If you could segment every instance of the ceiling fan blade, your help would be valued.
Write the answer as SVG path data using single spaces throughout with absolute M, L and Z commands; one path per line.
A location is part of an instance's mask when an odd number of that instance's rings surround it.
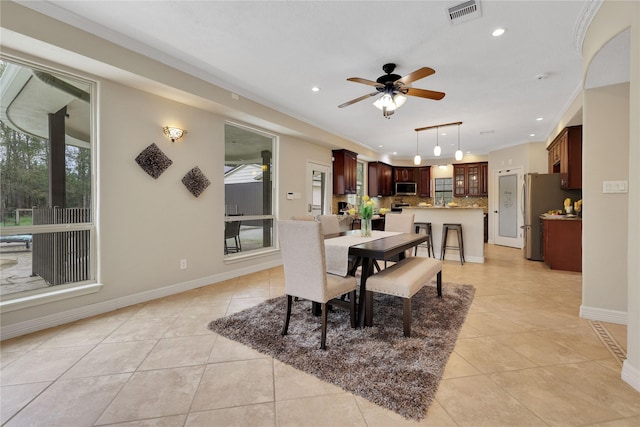
M 337 107 L 339 108 L 343 108 L 368 98 L 376 95 L 380 93 L 376 91 L 351 100 L 342 104 Z
M 414 96 L 431 99 L 436 100 L 440 100 L 445 97 L 445 93 L 441 92 L 422 89 L 416 88 L 406 88 L 406 94 L 404 90 L 402 92 L 407 95 Z
M 408 84 L 412 82 L 434 74 L 436 71 L 431 68 L 427 67 L 423 67 L 399 79 L 394 83 Z
M 346 79 L 349 81 L 360 83 L 372 86 L 380 87 L 384 87 L 385 86 L 375 81 L 370 80 L 356 77 Z

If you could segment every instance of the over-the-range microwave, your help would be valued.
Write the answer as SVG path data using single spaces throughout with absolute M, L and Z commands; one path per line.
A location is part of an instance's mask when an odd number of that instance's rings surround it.
M 414 182 L 396 182 L 395 185 L 395 194 L 398 195 L 416 195 L 417 193 L 417 184 Z

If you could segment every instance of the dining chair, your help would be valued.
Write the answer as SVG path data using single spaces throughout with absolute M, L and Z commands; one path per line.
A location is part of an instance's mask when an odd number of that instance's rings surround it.
M 225 223 L 225 228 L 224 253 L 227 254 L 231 252 L 238 252 L 242 251 L 242 248 L 240 238 L 240 231 L 241 221 L 229 221 Z M 233 239 L 234 243 L 233 246 L 228 245 L 227 239 Z
M 399 232 L 406 233 L 415 233 L 414 222 L 415 214 L 386 214 L 385 217 L 385 231 Z M 412 251 L 413 250 L 406 250 L 405 253 L 405 257 L 410 256 Z M 387 263 L 385 260 L 385 268 L 387 267 Z M 400 258 L 392 260 L 392 261 L 396 261 Z
M 323 234 L 327 235 L 328 234 L 337 234 L 340 232 L 339 221 L 336 215 L 319 215 L 318 219 L 322 225 Z
M 287 304 L 285 322 L 281 335 L 287 335 L 290 318 L 293 297 L 309 300 L 316 303 L 321 304 L 321 320 L 322 324 L 320 349 L 326 350 L 327 314 L 329 305 L 350 309 L 351 327 L 356 328 L 356 297 L 357 279 L 352 276 L 343 277 L 326 273 L 326 264 L 324 242 L 322 227 L 320 222 L 287 220 L 280 220 L 278 224 L 278 232 L 285 276 L 285 293 L 287 297 Z M 339 299 L 343 294 L 348 294 L 349 301 Z

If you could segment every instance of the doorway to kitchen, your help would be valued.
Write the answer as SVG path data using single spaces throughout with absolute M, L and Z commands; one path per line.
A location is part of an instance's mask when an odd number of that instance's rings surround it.
M 306 198 L 307 204 L 306 215 L 317 217 L 318 215 L 329 214 L 331 211 L 331 198 L 332 194 L 329 190 L 329 185 L 332 181 L 331 170 L 331 166 L 310 162 L 308 161 L 306 175 Z
M 495 194 L 499 196 L 493 201 L 494 207 L 494 244 L 522 249 L 523 245 L 523 235 L 521 227 L 523 225 L 522 208 L 522 203 L 520 191 L 523 181 L 523 173 L 522 168 L 509 168 L 511 169 L 501 170 L 496 172 L 494 178 L 494 186 L 498 188 Z

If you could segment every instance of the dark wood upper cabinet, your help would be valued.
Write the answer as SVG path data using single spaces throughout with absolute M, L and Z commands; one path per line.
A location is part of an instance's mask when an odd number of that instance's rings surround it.
M 430 178 L 431 167 L 418 167 L 418 195 L 421 197 L 431 197 L 430 191 L 431 177 Z
M 470 196 L 475 197 L 488 195 L 488 162 L 481 162 L 477 163 L 457 164 L 453 165 L 454 169 L 454 196 L 459 197 Z
M 582 125 L 564 128 L 560 133 L 548 147 L 548 173 L 559 173 L 561 181 L 561 188 L 569 190 L 582 188 Z
M 332 152 L 333 158 L 333 194 L 337 195 L 352 194 L 357 194 L 357 153 L 347 150 L 335 150 Z
M 411 167 L 393 167 L 394 177 L 394 182 L 417 182 L 416 172 L 417 168 Z
M 372 197 L 379 197 L 391 196 L 393 193 L 393 169 L 390 165 L 380 162 L 370 162 L 368 165 L 368 195 Z

